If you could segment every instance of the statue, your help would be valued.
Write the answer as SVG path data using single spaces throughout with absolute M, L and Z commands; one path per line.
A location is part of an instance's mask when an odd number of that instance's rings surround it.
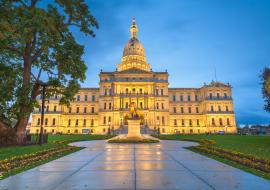
M 130 114 L 132 119 L 139 118 L 139 117 L 136 110 L 135 106 L 135 102 L 131 102 L 129 106 L 130 110 Z

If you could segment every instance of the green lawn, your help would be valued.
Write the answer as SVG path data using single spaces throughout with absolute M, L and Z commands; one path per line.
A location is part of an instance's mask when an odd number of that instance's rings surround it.
M 48 143 L 41 145 L 37 145 L 17 146 L 1 147 L 0 150 L 0 160 L 8 159 L 17 156 L 29 155 L 29 154 L 38 152 L 39 151 L 44 151 L 48 149 L 57 148 L 63 148 L 68 147 L 68 143 L 77 141 L 92 140 L 101 140 L 110 138 L 113 136 L 103 135 L 83 135 L 77 134 L 79 135 L 49 135 L 48 139 Z M 77 147 L 73 147 L 71 150 L 62 152 L 58 154 L 56 154 L 46 159 L 42 159 L 36 162 L 32 162 L 32 163 L 26 166 L 18 167 L 9 171 L 4 173 L 0 170 L 0 180 L 13 175 L 32 168 L 45 163 L 66 155 L 79 150 L 83 148 Z
M 55 143 L 53 142 L 60 141 L 72 141 L 91 140 L 99 140 L 108 138 L 108 136 L 106 135 L 85 135 L 75 134 L 73 135 L 49 135 L 48 142 L 47 144 L 39 145 L 18 146 L 2 147 L 0 149 L 0 160 L 8 158 L 19 155 L 27 154 L 43 150 L 56 147 L 61 145 Z
M 161 135 L 160 138 L 163 139 L 173 140 L 190 139 L 207 139 L 216 141 L 216 145 L 217 147 L 229 150 L 237 151 L 246 154 L 250 154 L 258 157 L 265 158 L 270 160 L 270 136 L 252 136 L 254 135 L 249 136 L 231 135 Z

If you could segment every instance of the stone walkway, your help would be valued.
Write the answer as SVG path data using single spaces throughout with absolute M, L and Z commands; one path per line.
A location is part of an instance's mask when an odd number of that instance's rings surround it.
M 270 181 L 261 178 L 192 152 L 182 148 L 196 144 L 191 142 L 171 141 L 164 141 L 154 144 L 139 144 L 135 145 L 129 144 L 109 144 L 104 141 L 88 141 L 73 143 L 73 145 L 87 147 L 87 148 L 27 171 L 0 181 L 0 190 L 66 190 L 109 189 L 120 190 L 125 189 L 129 190 L 136 189 L 153 190 L 170 189 L 192 190 L 199 189 L 205 190 L 212 189 L 221 189 L 228 190 L 232 189 L 255 190 L 270 190 Z

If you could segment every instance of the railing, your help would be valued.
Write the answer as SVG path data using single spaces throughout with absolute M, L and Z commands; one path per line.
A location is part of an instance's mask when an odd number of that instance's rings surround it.
M 206 113 L 211 114 L 232 114 L 235 112 L 233 111 L 206 111 Z
M 204 100 L 232 100 L 232 97 L 228 96 L 218 96 L 220 97 L 216 96 L 211 96 L 213 97 L 208 96 L 204 98 L 206 99 Z

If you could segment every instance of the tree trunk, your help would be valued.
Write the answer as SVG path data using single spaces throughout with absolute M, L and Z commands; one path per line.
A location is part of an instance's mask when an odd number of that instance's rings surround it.
M 15 127 L 16 129 L 16 142 L 20 144 L 25 142 L 24 141 L 26 136 L 26 127 L 28 123 L 29 116 L 24 116 L 18 120 Z

